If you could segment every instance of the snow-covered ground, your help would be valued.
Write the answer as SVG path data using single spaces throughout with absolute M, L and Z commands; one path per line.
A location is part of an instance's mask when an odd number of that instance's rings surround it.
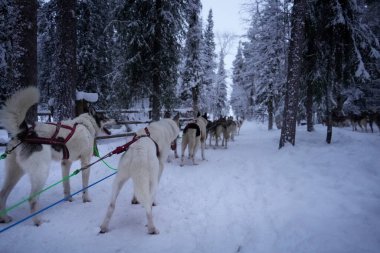
M 157 205 L 153 210 L 155 224 L 160 231 L 159 235 L 147 235 L 145 210 L 140 206 L 130 204 L 132 193 L 132 182 L 128 182 L 119 196 L 115 212 L 110 224 L 110 233 L 98 234 L 100 224 L 104 217 L 111 193 L 112 177 L 90 188 L 91 203 L 82 204 L 80 195 L 76 195 L 73 203 L 65 202 L 42 213 L 45 223 L 38 227 L 33 226 L 30 219 L 0 234 L 0 253 L 79 252 L 163 252 L 170 253 L 197 252 L 211 253 L 238 252 L 279 253 L 302 252 L 347 253 L 380 252 L 380 132 L 372 133 L 352 132 L 350 128 L 333 129 L 333 144 L 325 144 L 326 129 L 318 124 L 314 133 L 307 133 L 304 127 L 297 128 L 296 146 L 278 150 L 279 130 L 267 131 L 266 126 L 253 122 L 245 122 L 235 142 L 231 142 L 228 149 L 206 149 L 206 161 L 201 161 L 198 154 L 199 165 L 179 167 L 179 159 L 167 164 L 157 193 Z M 15 203 L 29 194 L 30 184 L 25 176 L 15 188 L 8 199 L 8 205 Z M 45 207 L 63 197 L 62 185 L 41 194 L 41 206 Z M 113 172 L 101 162 L 91 168 L 91 181 L 95 182 Z M 100 142 L 101 155 L 109 152 L 117 146 L 126 143 L 122 138 Z M 29 206 L 24 204 L 10 213 L 16 222 L 29 214 Z M 58 181 L 61 176 L 59 163 L 55 163 L 48 180 L 48 184 Z M 81 188 L 81 178 L 78 174 L 71 181 L 73 193 Z M 108 158 L 108 163 L 116 167 L 119 156 Z M 0 179 L 4 179 L 4 159 L 0 163 Z M 0 230 L 8 225 L 0 224 Z

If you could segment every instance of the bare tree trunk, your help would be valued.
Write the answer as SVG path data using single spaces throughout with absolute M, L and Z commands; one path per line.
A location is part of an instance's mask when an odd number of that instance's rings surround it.
M 156 121 L 160 119 L 161 103 L 160 98 L 161 100 L 161 80 L 159 70 L 160 72 L 159 60 L 160 59 L 156 58 L 153 64 L 155 65 L 153 72 L 152 78 L 153 78 L 152 82 L 153 86 L 152 103 L 152 120 Z M 160 57 L 161 45 L 162 34 L 161 33 L 161 27 L 162 23 L 161 18 L 162 1 L 161 0 L 157 0 L 156 3 L 156 17 L 157 19 L 155 29 L 155 38 L 153 44 L 153 49 L 155 56 L 156 57 Z
M 307 88 L 306 108 L 307 126 L 307 131 L 310 132 L 314 131 L 313 122 L 313 88 L 311 83 L 309 81 Z
M 193 112 L 195 118 L 196 117 L 198 112 L 199 112 L 199 85 L 197 85 L 191 89 L 192 93 L 193 108 Z
M 69 119 L 75 117 L 75 93 L 77 82 L 77 74 L 76 51 L 77 44 L 76 41 L 76 18 L 75 14 L 76 6 L 76 0 L 58 0 L 57 3 L 58 10 L 57 15 L 57 33 L 58 37 L 57 62 L 57 73 L 56 73 L 58 85 L 57 93 L 55 99 L 55 112 L 56 120 L 60 121 L 65 119 Z
M 331 100 L 330 102 L 331 96 L 331 88 L 328 86 L 326 86 L 326 122 L 327 130 L 326 141 L 329 145 L 331 143 L 332 137 L 332 115 Z
M 288 59 L 289 64 L 288 67 L 288 76 L 286 85 L 285 104 L 283 124 L 281 131 L 281 135 L 279 144 L 279 148 L 281 148 L 288 142 L 295 146 L 296 127 L 299 97 L 299 88 L 301 85 L 303 79 L 302 70 L 303 48 L 305 29 L 305 24 L 304 19 L 306 8 L 305 0 L 295 0 L 294 2 L 292 16 L 292 31 L 289 50 Z
M 274 116 L 273 109 L 274 111 L 273 104 L 273 96 L 270 96 L 269 100 L 267 104 L 268 108 L 267 107 L 268 113 L 268 130 L 272 130 L 273 128 L 273 120 Z
M 14 75 L 16 87 L 37 86 L 37 0 L 15 0 L 14 2 L 17 14 L 16 17 L 16 21 L 17 29 L 14 29 L 15 32 L 12 37 L 15 58 L 14 59 L 14 69 L 15 75 Z M 34 105 L 29 111 L 26 118 L 28 123 L 36 122 L 37 118 L 37 105 Z

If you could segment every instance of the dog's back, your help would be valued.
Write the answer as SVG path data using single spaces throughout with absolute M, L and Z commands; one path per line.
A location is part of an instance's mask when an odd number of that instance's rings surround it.
M 148 137 L 143 137 L 131 145 L 129 149 L 120 160 L 118 167 L 118 172 L 120 175 L 121 179 L 127 180 L 130 176 L 134 183 L 134 190 L 137 198 L 143 205 L 148 207 L 152 205 L 158 183 L 159 169 L 159 163 L 156 150 L 156 146 L 152 140 Z
M 171 119 L 163 119 L 159 121 L 151 123 L 146 129 L 141 129 L 136 132 L 136 138 L 140 138 L 136 142 L 132 144 L 127 152 L 122 157 L 119 163 L 118 172 L 114 181 L 111 200 L 106 216 L 101 226 L 101 233 L 107 232 L 110 220 L 114 210 L 117 197 L 124 183 L 131 177 L 134 183 L 135 196 L 140 203 L 145 207 L 148 221 L 148 233 L 153 234 L 160 233 L 154 226 L 152 215 L 152 206 L 157 186 L 161 176 L 164 162 L 170 149 L 170 144 L 177 136 L 179 132 L 178 123 L 178 116 L 176 121 Z
M 181 149 L 181 162 L 180 166 L 184 166 L 184 161 L 185 151 L 187 147 L 188 149 L 188 155 L 191 160 L 192 160 L 194 166 L 196 164 L 195 161 L 195 155 L 201 140 L 201 130 L 198 124 L 196 123 L 190 123 L 188 124 L 187 124 L 183 131 Z

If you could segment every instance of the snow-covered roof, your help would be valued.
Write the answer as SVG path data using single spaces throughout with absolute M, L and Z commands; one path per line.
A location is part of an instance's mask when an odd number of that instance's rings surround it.
M 96 102 L 98 99 L 98 94 L 96 93 L 90 93 L 79 91 L 77 91 L 76 94 L 76 100 L 84 100 L 88 102 Z

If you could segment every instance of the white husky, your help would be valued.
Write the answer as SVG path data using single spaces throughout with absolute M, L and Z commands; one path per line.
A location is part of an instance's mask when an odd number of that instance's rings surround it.
M 6 201 L 11 191 L 18 181 L 25 173 L 29 175 L 31 183 L 31 196 L 42 190 L 49 174 L 50 165 L 52 160 L 60 160 L 62 167 L 62 175 L 65 177 L 69 175 L 70 169 L 72 162 L 80 159 L 82 168 L 89 164 L 93 151 L 94 138 L 101 130 L 105 124 L 110 122 L 106 121 L 93 111 L 89 113 L 82 114 L 72 120 L 64 121 L 60 123 L 46 123 L 36 122 L 34 127 L 28 129 L 25 118 L 28 109 L 39 101 L 40 93 L 36 87 L 29 87 L 18 91 L 8 100 L 0 112 L 0 124 L 6 128 L 13 138 L 9 143 L 7 147 L 8 150 L 21 143 L 21 145 L 12 151 L 5 160 L 6 174 L 3 186 L 0 192 L 0 223 L 7 223 L 13 219 L 5 213 Z M 82 171 L 83 188 L 88 186 L 90 170 L 87 169 Z M 38 196 L 29 199 L 32 214 L 38 209 L 37 204 Z M 70 186 L 67 179 L 63 184 L 65 197 L 70 201 Z M 83 202 L 88 202 L 90 199 L 87 191 L 83 191 Z M 36 226 L 40 225 L 41 221 L 37 216 L 33 216 L 33 221 Z M 41 137 L 50 144 L 40 144 Z
M 124 153 L 119 162 L 117 175 L 113 183 L 111 200 L 105 217 L 101 227 L 100 233 L 104 233 L 108 231 L 109 223 L 114 210 L 117 197 L 124 183 L 131 177 L 133 181 L 135 195 L 138 201 L 145 207 L 148 223 L 148 234 L 158 234 L 159 232 L 154 225 L 152 214 L 152 207 L 157 187 L 164 168 L 164 164 L 169 154 L 171 143 L 175 140 L 179 133 L 178 123 L 179 119 L 179 114 L 173 119 L 164 119 L 152 123 L 147 127 L 138 131 L 135 137 L 137 141 L 131 144 L 126 153 Z
M 207 117 L 206 113 L 201 116 L 199 114 L 194 123 L 190 123 L 185 127 L 184 132 L 182 137 L 181 154 L 181 162 L 180 166 L 184 166 L 184 158 L 186 147 L 188 147 L 189 158 L 191 159 L 194 165 L 196 165 L 195 160 L 195 155 L 198 149 L 199 145 L 201 146 L 201 152 L 202 160 L 205 160 L 205 147 L 206 143 L 205 143 L 207 135 L 206 131 L 206 127 L 208 122 Z

